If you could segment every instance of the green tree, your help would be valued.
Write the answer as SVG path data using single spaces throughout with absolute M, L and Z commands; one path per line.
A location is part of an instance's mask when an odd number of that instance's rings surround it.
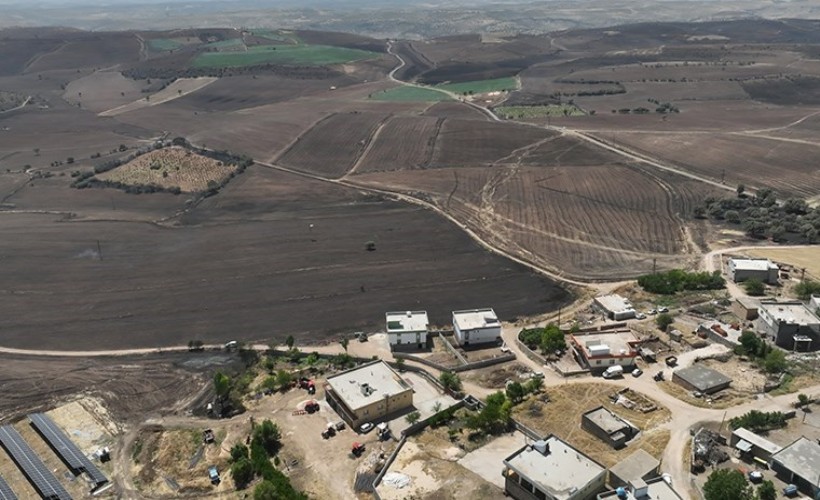
M 760 485 L 757 490 L 758 500 L 777 500 L 777 493 L 773 482 L 769 480 L 764 480 Z
M 254 500 L 279 500 L 278 492 L 275 486 L 272 482 L 265 480 L 260 483 L 255 487 L 254 492 Z
M 293 380 L 292 374 L 285 370 L 279 370 L 276 374 L 276 382 L 280 389 L 280 390 L 285 391 L 291 384 Z
M 803 393 L 799 393 L 801 394 L 798 394 L 798 399 L 797 406 L 802 407 L 808 406 L 810 404 L 811 400 L 809 396 Z
M 662 313 L 657 315 L 655 319 L 656 324 L 659 329 L 663 331 L 666 331 L 668 327 L 674 323 L 674 317 L 667 313 Z
M 272 391 L 276 390 L 277 386 L 278 386 L 277 379 L 275 375 L 270 375 L 263 380 L 261 384 L 262 390 L 266 389 Z
M 731 223 L 736 224 L 740 223 L 741 220 L 739 212 L 736 210 L 727 210 L 724 215 L 724 217 L 726 221 Z
M 231 475 L 237 489 L 242 489 L 246 487 L 254 477 L 254 470 L 253 466 L 248 458 L 242 457 L 231 466 Z
M 543 389 L 544 383 L 544 379 L 540 377 L 533 377 L 526 383 L 525 388 L 528 393 L 539 393 Z
M 738 197 L 739 197 L 743 195 L 745 191 L 745 185 L 743 184 L 738 184 L 736 190 Z
M 340 341 L 340 343 L 346 353 L 348 352 L 349 340 L 346 338 L 342 338 Z
M 743 286 L 747 294 L 751 296 L 762 296 L 765 292 L 765 286 L 762 281 L 756 278 L 750 278 L 743 283 Z
M 404 358 L 396 358 L 395 361 L 396 367 L 400 372 L 404 370 L 405 365 L 405 361 Z
M 231 379 L 225 374 L 221 372 L 217 371 L 214 376 L 213 382 L 214 384 L 214 389 L 218 399 L 223 400 L 227 397 L 230 392 L 231 388 Z
M 766 356 L 764 362 L 764 369 L 770 373 L 780 373 L 786 370 L 788 365 L 787 363 L 785 354 L 780 349 L 771 349 Z
M 248 448 L 242 442 L 236 444 L 230 449 L 231 459 L 232 462 L 237 462 L 243 458 L 247 459 L 249 456 L 249 452 Z
M 458 374 L 454 372 L 449 371 L 445 371 L 440 374 L 439 380 L 446 390 L 455 391 L 460 391 L 462 387 L 462 383 L 460 378 Z
M 705 500 L 754 500 L 754 495 L 752 488 L 748 483 L 743 473 L 735 469 L 715 469 L 709 476 L 703 488 Z
M 523 385 L 518 382 L 513 382 L 509 383 L 506 387 L 506 395 L 513 404 L 517 404 L 521 402 L 525 396 L 526 392 Z
M 289 335 L 286 340 L 286 342 L 285 342 L 289 350 L 292 350 L 295 342 L 294 337 L 291 335 Z
M 541 336 L 541 340 L 540 345 L 543 353 L 548 354 L 552 353 L 556 351 L 566 349 L 566 345 L 565 336 L 558 326 L 554 324 L 549 324 L 544 330 Z
M 281 446 L 281 433 L 277 425 L 267 418 L 263 422 L 255 427 L 253 433 L 253 440 L 258 440 L 258 441 L 269 455 L 274 455 Z
M 811 280 L 803 280 L 795 286 L 794 290 L 796 295 L 802 300 L 809 300 L 812 294 L 816 294 L 820 293 L 820 282 L 815 281 Z
M 418 411 L 414 411 L 405 416 L 405 420 L 406 420 L 408 424 L 413 425 L 420 419 L 420 414 Z
M 756 356 L 760 350 L 760 346 L 763 342 L 756 333 L 752 331 L 746 330 L 741 333 L 739 340 L 743 350 L 745 354 L 752 356 Z

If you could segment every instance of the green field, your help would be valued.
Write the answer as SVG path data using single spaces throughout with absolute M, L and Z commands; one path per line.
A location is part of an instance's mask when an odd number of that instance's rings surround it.
M 431 102 L 448 101 L 452 100 L 449 96 L 441 92 L 424 88 L 408 86 L 403 86 L 372 94 L 371 93 L 370 99 L 381 101 L 406 102 L 413 102 L 424 101 Z
M 508 90 L 514 90 L 518 89 L 518 80 L 514 77 L 458 83 L 442 84 L 436 85 L 436 87 L 458 94 L 479 94 L 497 91 Z
M 278 31 L 270 30 L 253 30 L 252 33 L 255 37 L 265 38 L 273 41 L 290 43 L 299 44 L 300 40 L 294 35 L 285 34 Z
M 167 51 L 177 49 L 183 45 L 178 42 L 171 39 L 151 39 L 147 40 L 148 46 L 151 50 L 158 51 Z
M 236 52 L 214 52 L 202 53 L 193 60 L 193 67 L 239 67 L 270 63 L 274 64 L 318 66 L 343 63 L 375 57 L 379 54 L 368 51 L 320 45 L 287 45 L 285 46 L 259 46 L 249 47 L 246 51 Z
M 525 106 L 502 106 L 494 109 L 494 112 L 499 116 L 506 119 L 521 119 L 551 117 L 580 116 L 587 115 L 584 111 L 573 105 L 565 104 L 559 105 Z
M 217 50 L 221 49 L 236 48 L 244 45 L 243 39 L 239 38 L 233 38 L 216 42 L 212 42 L 205 45 L 206 48 L 217 49 Z

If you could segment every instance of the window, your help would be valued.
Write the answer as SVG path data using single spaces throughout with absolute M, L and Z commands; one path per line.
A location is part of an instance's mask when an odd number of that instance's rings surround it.
M 523 488 L 529 492 L 533 492 L 534 489 L 532 484 L 530 482 L 523 478 L 521 478 L 520 484 Z
M 601 360 L 596 360 L 596 365 L 601 365 Z
M 540 490 L 536 489 L 535 488 L 534 494 L 537 499 L 542 500 L 546 500 L 546 493 Z
M 610 365 L 614 365 L 615 364 L 615 360 L 613 359 L 609 359 L 609 363 Z

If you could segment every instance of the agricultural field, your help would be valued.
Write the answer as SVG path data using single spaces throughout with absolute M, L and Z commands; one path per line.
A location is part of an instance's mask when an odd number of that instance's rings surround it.
M 553 132 L 541 129 L 511 124 L 485 123 L 472 120 L 446 119 L 443 124 L 439 133 L 431 165 L 438 168 L 456 166 L 471 166 L 492 164 L 501 160 L 520 148 L 526 147 L 553 136 Z
M 377 93 L 371 95 L 370 99 L 381 101 L 407 101 L 414 102 L 418 101 L 427 102 L 431 102 L 452 101 L 452 98 L 445 93 L 421 87 L 407 86 L 402 86 L 393 88 Z
M 445 90 L 458 94 L 484 94 L 492 92 L 512 91 L 519 88 L 519 84 L 518 79 L 511 77 L 502 78 L 487 80 L 473 81 L 457 83 L 444 83 L 436 85 L 436 87 Z
M 27 100 L 27 96 L 13 92 L 0 91 L 0 113 L 14 109 L 15 109 L 23 105 Z
M 265 64 L 301 65 L 318 66 L 347 63 L 377 57 L 376 53 L 355 49 L 316 45 L 278 45 L 276 46 L 254 46 L 238 52 L 205 52 L 196 57 L 193 62 L 193 67 L 200 68 L 238 67 Z
M 151 185 L 156 185 L 167 189 L 177 187 L 184 193 L 204 192 L 211 185 L 219 184 L 236 170 L 236 166 L 222 164 L 222 162 L 196 154 L 184 148 L 178 147 L 171 147 L 157 150 L 144 154 L 125 164 L 107 172 L 95 176 L 98 180 L 122 183 L 130 186 Z
M 756 258 L 766 258 L 776 262 L 790 265 L 797 269 L 806 269 L 806 275 L 820 281 L 820 250 L 816 247 L 805 247 L 803 248 L 785 248 L 781 249 L 773 248 L 744 250 L 746 251 L 742 252 Z
M 438 133 L 445 119 L 422 116 L 392 117 L 379 132 L 378 137 L 374 138 L 372 146 L 356 169 L 357 173 L 381 171 L 406 170 L 424 168 L 429 164 Z
M 154 51 L 169 51 L 177 49 L 185 45 L 173 39 L 161 38 L 157 39 L 150 39 L 146 41 L 149 48 Z
M 373 133 L 387 117 L 383 114 L 369 113 L 338 113 L 329 116 L 320 122 L 302 137 L 276 161 L 284 165 L 334 178 L 341 177 L 350 170 L 364 151 Z
M 584 116 L 586 113 L 575 105 L 563 104 L 559 105 L 518 106 L 501 106 L 493 109 L 498 116 L 508 119 L 528 120 L 534 118 L 574 116 Z

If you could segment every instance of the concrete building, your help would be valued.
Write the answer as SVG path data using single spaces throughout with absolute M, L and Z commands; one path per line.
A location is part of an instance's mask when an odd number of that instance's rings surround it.
M 717 321 L 709 321 L 704 323 L 699 324 L 697 330 L 697 334 L 710 340 L 727 346 L 733 348 L 740 345 L 740 337 L 743 332 L 742 324 L 728 324 Z
M 759 301 L 754 299 L 743 297 L 735 299 L 732 303 L 731 310 L 733 314 L 743 321 L 748 321 L 756 319 L 758 316 Z
M 764 333 L 777 345 L 785 349 L 804 351 L 820 349 L 820 319 L 809 308 L 799 301 L 778 302 L 772 301 L 761 301 L 759 311 L 760 318 L 758 324 L 760 331 Z
M 660 461 L 655 458 L 643 449 L 639 449 L 630 455 L 610 468 L 609 473 L 609 483 L 611 487 L 627 487 L 632 481 L 641 480 L 647 481 L 660 476 Z
M 429 322 L 427 312 L 425 311 L 407 311 L 403 312 L 390 312 L 386 313 L 386 329 L 391 350 L 407 350 L 424 349 L 427 345 L 427 338 Z
M 569 344 L 573 349 L 579 363 L 593 371 L 602 371 L 611 366 L 617 365 L 626 366 L 633 366 L 638 355 L 639 340 L 629 331 L 616 331 L 603 333 L 577 333 L 569 336 Z
M 592 434 L 606 442 L 615 449 L 619 449 L 624 447 L 626 443 L 638 434 L 639 429 L 629 422 L 602 406 L 598 407 L 583 414 L 582 417 L 581 427 Z
M 732 381 L 731 378 L 715 370 L 697 364 L 690 367 L 681 369 L 674 371 L 672 380 L 682 386 L 689 390 L 696 391 L 706 394 L 711 394 L 729 387 Z
M 762 437 L 744 428 L 740 428 L 733 431 L 730 440 L 730 446 L 738 450 L 749 458 L 757 461 L 763 464 L 768 464 L 772 456 L 781 450 L 782 447 L 765 439 Z
M 457 343 L 462 346 L 466 346 L 489 343 L 496 343 L 500 345 L 502 341 L 501 336 L 501 324 L 496 314 L 492 308 L 486 308 L 484 309 L 479 309 L 456 311 L 452 313 L 453 318 L 454 334 Z
M 618 321 L 635 318 L 636 312 L 630 301 L 621 296 L 614 294 L 597 297 L 593 300 L 593 308 L 604 314 L 610 319 Z
M 809 302 L 808 306 L 810 310 L 814 312 L 815 314 L 820 315 L 820 295 L 812 295 Z
M 771 459 L 771 468 L 777 473 L 778 477 L 791 484 L 795 484 L 799 490 L 813 498 L 820 493 L 820 444 L 809 439 L 802 437 L 773 455 Z
M 657 477 L 647 481 L 639 479 L 625 486 L 612 491 L 605 492 L 597 496 L 597 500 L 684 500 L 662 477 Z
M 388 365 L 382 361 L 375 361 L 340 373 L 328 378 L 325 388 L 327 401 L 353 429 L 366 422 L 376 421 L 386 416 L 406 410 L 413 406 L 413 389 Z
M 517 500 L 590 500 L 605 489 L 606 469 L 601 465 L 557 437 L 550 435 L 543 440 L 523 447 L 504 460 L 505 494 Z
M 737 283 L 745 281 L 749 279 L 755 278 L 764 283 L 771 284 L 775 284 L 778 282 L 779 272 L 778 266 L 767 259 L 747 259 L 731 258 L 728 262 L 728 275 L 731 280 Z

